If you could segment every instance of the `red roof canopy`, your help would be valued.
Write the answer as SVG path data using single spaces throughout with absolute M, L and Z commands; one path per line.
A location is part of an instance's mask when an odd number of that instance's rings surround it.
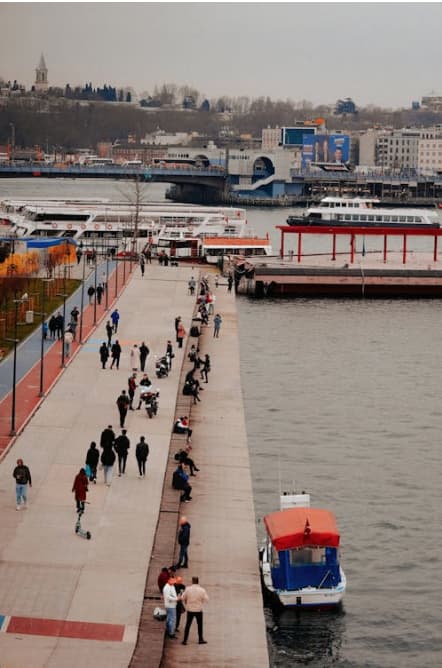
M 338 547 L 340 539 L 335 517 L 329 510 L 306 508 L 291 508 L 285 510 L 272 513 L 264 517 L 264 522 L 269 536 L 275 549 L 279 551 L 307 546 Z

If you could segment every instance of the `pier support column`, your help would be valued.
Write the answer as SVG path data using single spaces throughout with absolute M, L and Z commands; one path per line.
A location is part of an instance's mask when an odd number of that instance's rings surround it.
M 302 233 L 299 232 L 298 235 L 297 255 L 297 260 L 299 264 L 301 262 L 302 252 Z
M 285 231 L 281 230 L 281 238 L 280 255 L 281 259 L 285 258 L 284 257 L 284 232 Z
M 386 263 L 387 261 L 387 236 L 385 233 L 384 237 L 383 246 L 383 262 Z
M 352 233 L 350 239 L 350 263 L 352 264 L 354 263 L 355 249 L 355 237 L 354 233 Z
M 331 258 L 334 262 L 336 259 L 336 234 L 333 234 L 332 241 L 332 258 Z
M 434 237 L 434 244 L 433 261 L 436 262 L 437 262 L 438 256 L 438 238 L 436 234 Z
M 407 246 L 407 234 L 404 234 L 403 237 L 403 264 L 406 264 Z

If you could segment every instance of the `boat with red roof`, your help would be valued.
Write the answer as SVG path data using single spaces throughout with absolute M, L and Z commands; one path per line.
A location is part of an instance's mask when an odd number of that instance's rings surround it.
M 260 565 L 263 584 L 267 592 L 283 606 L 295 608 L 313 608 L 334 607 L 341 606 L 346 587 L 346 578 L 341 566 L 339 552 L 340 536 L 334 514 L 330 510 L 310 508 L 310 495 L 303 492 L 302 494 L 284 494 L 280 497 L 281 503 L 281 510 L 265 516 L 264 521 L 267 533 L 266 545 L 260 550 Z

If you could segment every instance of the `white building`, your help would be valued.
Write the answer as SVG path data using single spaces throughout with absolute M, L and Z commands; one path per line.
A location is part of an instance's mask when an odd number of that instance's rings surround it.
M 435 171 L 442 171 L 442 133 L 438 138 L 434 137 L 430 139 L 424 138 L 420 139 L 418 153 L 418 166 L 419 170 L 425 173 L 432 173 Z

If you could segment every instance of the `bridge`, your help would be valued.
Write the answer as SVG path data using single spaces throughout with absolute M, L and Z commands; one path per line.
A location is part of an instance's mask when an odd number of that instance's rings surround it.
M 75 165 L 59 164 L 51 165 L 38 163 L 20 164 L 8 163 L 10 164 L 0 164 L 0 178 L 74 178 L 130 180 L 138 180 L 144 182 L 156 182 L 171 183 L 177 187 L 177 199 L 189 199 L 192 195 L 202 201 L 214 201 L 222 199 L 226 187 L 227 175 L 226 170 L 219 166 L 209 166 L 198 168 L 192 165 L 180 165 L 174 168 L 170 166 L 161 167 L 109 165 Z

